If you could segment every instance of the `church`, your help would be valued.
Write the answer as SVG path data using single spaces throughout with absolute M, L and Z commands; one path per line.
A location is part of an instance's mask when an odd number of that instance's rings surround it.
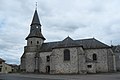
M 65 38 L 65 39 L 61 41 L 51 42 L 43 42 L 47 39 L 43 36 L 41 29 L 42 27 L 39 18 L 37 10 L 37 8 L 34 13 L 34 14 L 31 25 L 30 26 L 30 32 L 28 36 L 26 37 L 27 43 L 26 47 L 25 45 L 24 48 L 24 52 L 22 56 L 21 57 L 21 71 L 26 72 L 34 73 L 38 73 L 57 74 L 82 74 L 93 73 L 108 72 L 112 72 L 116 71 L 116 65 L 115 56 L 112 50 L 111 46 L 109 46 L 106 44 L 105 44 L 94 38 L 84 39 L 74 40 L 70 37 L 69 36 Z

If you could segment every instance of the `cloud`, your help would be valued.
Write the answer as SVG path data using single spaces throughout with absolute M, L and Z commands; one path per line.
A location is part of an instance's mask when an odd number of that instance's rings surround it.
M 63 40 L 65 37 L 70 36 L 75 40 L 75 39 L 79 39 L 88 38 L 94 37 L 106 43 L 106 44 L 110 45 L 110 43 L 111 39 L 114 45 L 120 44 L 120 40 L 119 36 L 120 32 L 120 5 L 119 6 L 120 1 L 118 0 L 69 0 L 39 0 L 38 3 L 38 11 L 40 19 L 42 26 L 42 30 L 43 34 L 47 40 L 46 41 L 46 42 Z M 0 8 L 0 57 L 4 58 L 8 63 L 15 63 L 19 64 L 20 58 L 23 53 L 23 49 L 26 44 L 25 38 L 29 33 L 30 26 L 35 8 L 35 1 L 33 0 L 25 0 L 27 1 L 21 0 L 1 0 L 0 3 L 1 3 Z

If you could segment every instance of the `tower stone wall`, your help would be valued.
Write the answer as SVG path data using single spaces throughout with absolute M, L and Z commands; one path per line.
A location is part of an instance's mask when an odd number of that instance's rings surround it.
M 33 52 L 27 52 L 26 55 L 26 72 L 34 72 L 35 70 L 35 54 L 37 53 Z
M 27 46 L 33 46 L 40 45 L 41 46 L 44 42 L 44 40 L 40 38 L 29 38 L 27 41 Z

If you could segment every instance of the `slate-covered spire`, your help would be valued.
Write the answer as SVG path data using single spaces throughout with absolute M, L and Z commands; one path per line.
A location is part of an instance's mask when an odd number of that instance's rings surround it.
M 44 40 L 45 40 L 44 36 L 42 34 L 41 30 L 41 26 L 40 21 L 38 16 L 37 9 L 36 9 L 34 13 L 34 14 L 31 25 L 29 26 L 31 26 L 30 33 L 26 38 L 26 40 L 29 38 L 40 38 Z
M 31 25 L 40 25 L 41 26 L 38 15 L 37 10 L 36 8 L 33 18 Z

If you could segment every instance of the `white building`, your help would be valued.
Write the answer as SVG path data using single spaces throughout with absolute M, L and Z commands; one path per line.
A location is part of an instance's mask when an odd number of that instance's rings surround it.
M 7 73 L 12 72 L 12 67 L 4 62 L 6 61 L 0 58 L 0 73 Z

